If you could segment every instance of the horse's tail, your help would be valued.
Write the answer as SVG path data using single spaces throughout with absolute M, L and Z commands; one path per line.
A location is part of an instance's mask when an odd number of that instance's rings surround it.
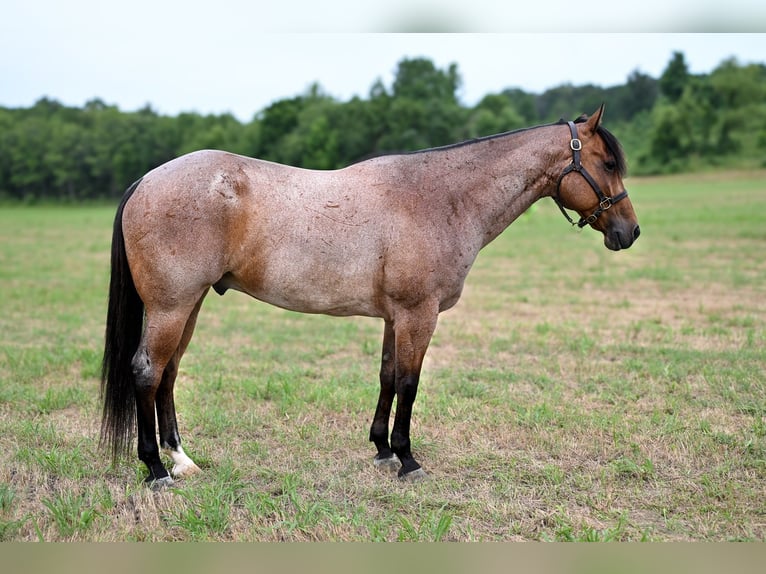
M 139 345 L 143 326 L 144 305 L 137 292 L 127 261 L 122 225 L 124 207 L 141 181 L 140 178 L 127 189 L 120 203 L 114 220 L 111 257 L 111 272 L 101 378 L 101 396 L 103 403 L 100 443 L 101 447 L 111 450 L 112 457 L 115 461 L 131 447 L 136 426 L 136 407 L 132 359 Z

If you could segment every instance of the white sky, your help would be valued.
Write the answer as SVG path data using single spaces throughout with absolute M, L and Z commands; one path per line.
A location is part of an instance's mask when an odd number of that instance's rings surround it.
M 602 0 L 556 1 L 520 7 L 520 3 L 483 0 L 441 2 L 389 0 L 383 8 L 359 8 L 361 0 L 285 1 L 265 4 L 256 0 L 133 0 L 127 3 L 104 0 L 0 0 L 0 106 L 27 107 L 44 96 L 78 107 L 96 97 L 129 111 L 150 104 L 158 112 L 173 115 L 186 110 L 205 114 L 230 112 L 244 122 L 274 101 L 303 93 L 311 83 L 318 82 L 328 94 L 345 101 L 355 95 L 365 97 L 378 77 L 389 87 L 398 62 L 405 57 L 427 57 L 442 69 L 455 61 L 463 79 L 461 100 L 472 106 L 483 96 L 512 86 L 536 93 L 566 83 L 608 86 L 623 83 L 635 68 L 658 78 L 676 49 L 683 52 L 693 73 L 709 72 L 727 57 L 736 57 L 741 63 L 766 61 L 766 1 L 730 0 L 723 7 L 698 0 L 646 0 L 634 5 Z M 380 33 L 395 30 L 442 30 L 492 33 L 411 34 Z M 703 30 L 743 30 L 757 33 L 676 33 Z

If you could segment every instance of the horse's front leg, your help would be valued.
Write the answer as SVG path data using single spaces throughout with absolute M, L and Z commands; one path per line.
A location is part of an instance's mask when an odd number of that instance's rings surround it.
M 389 444 L 389 420 L 395 393 L 395 336 L 392 322 L 386 320 L 384 333 L 380 374 L 380 393 L 373 421 L 371 426 L 369 440 L 375 444 L 378 452 L 374 460 L 375 466 L 382 470 L 397 471 L 401 466 L 398 458 L 393 452 Z
M 428 476 L 414 458 L 411 451 L 410 428 L 412 410 L 417 392 L 422 363 L 436 325 L 438 314 L 438 302 L 432 301 L 413 310 L 409 310 L 397 315 L 395 325 L 395 389 L 397 400 L 397 405 L 393 428 L 391 434 L 391 448 L 402 464 L 397 475 L 402 479 L 419 480 Z

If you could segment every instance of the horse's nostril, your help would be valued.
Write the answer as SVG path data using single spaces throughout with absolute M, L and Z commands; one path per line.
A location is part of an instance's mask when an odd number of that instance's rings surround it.
M 638 238 L 640 234 L 640 226 L 638 225 L 635 226 L 633 233 L 633 238 L 634 240 Z

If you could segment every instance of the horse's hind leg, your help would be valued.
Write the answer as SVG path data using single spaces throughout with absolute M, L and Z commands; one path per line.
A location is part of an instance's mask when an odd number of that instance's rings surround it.
M 166 367 L 177 351 L 192 308 L 155 311 L 147 306 L 144 333 L 138 349 L 133 359 L 133 368 L 135 376 L 138 436 L 138 457 L 147 466 L 149 473 L 146 481 L 156 487 L 172 484 L 172 480 L 160 459 L 155 427 L 155 404 L 157 393 L 162 381 Z
M 178 431 L 174 399 L 174 384 L 177 376 L 180 361 L 192 337 L 200 308 L 207 293 L 207 289 L 200 298 L 186 322 L 179 346 L 165 368 L 162 379 L 156 394 L 155 402 L 159 427 L 160 447 L 173 460 L 173 467 L 171 473 L 174 477 L 186 476 L 200 472 L 199 468 L 184 451 L 181 445 L 181 439 Z

